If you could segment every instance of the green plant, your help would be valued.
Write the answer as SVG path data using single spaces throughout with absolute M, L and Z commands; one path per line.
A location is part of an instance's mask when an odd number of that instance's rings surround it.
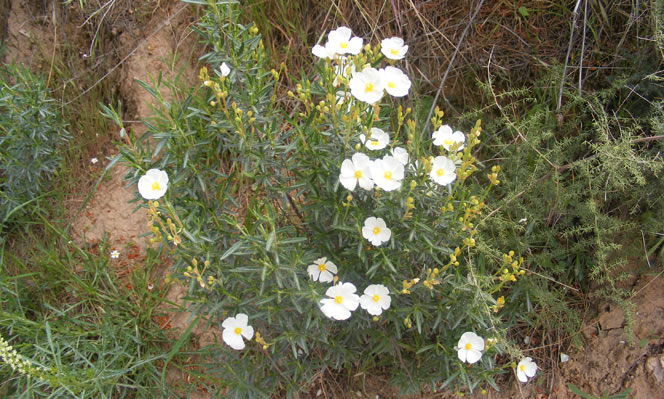
M 497 133 L 484 142 L 486 157 L 504 160 L 520 167 L 504 169 L 503 184 L 491 193 L 494 217 L 487 220 L 481 227 L 480 242 L 488 242 L 494 247 L 509 247 L 522 254 L 527 254 L 527 269 L 540 277 L 523 281 L 512 291 L 536 300 L 527 304 L 543 311 L 534 313 L 533 325 L 548 325 L 562 331 L 561 337 L 572 336 L 581 324 L 578 315 L 556 327 L 548 323 L 573 314 L 574 301 L 562 298 L 576 297 L 594 284 L 594 293 L 602 298 L 616 302 L 625 309 L 627 338 L 630 339 L 631 291 L 620 284 L 633 273 L 625 270 L 628 256 L 643 256 L 641 228 L 644 220 L 662 220 L 661 149 L 661 111 L 658 104 L 646 98 L 662 96 L 662 83 L 648 78 L 656 64 L 647 53 L 639 63 L 645 69 L 635 71 L 633 75 L 614 79 L 608 87 L 579 95 L 575 87 L 563 91 L 566 101 L 559 114 L 555 113 L 555 76 L 560 74 L 556 69 L 534 86 L 540 89 L 525 88 L 496 93 L 491 81 L 481 86 L 499 116 L 486 129 Z M 547 315 L 555 307 L 561 312 L 557 318 Z M 641 97 L 629 98 L 634 91 L 644 93 Z M 656 222 L 651 222 L 653 232 L 657 232 Z M 470 112 L 465 118 L 471 119 L 476 115 Z M 659 245 L 655 236 L 653 250 Z M 524 115 L 516 120 L 512 115 Z
M 44 79 L 19 66 L 6 65 L 0 74 L 0 227 L 17 220 L 19 215 L 25 214 L 38 203 L 48 185 L 49 179 L 55 174 L 62 158 L 58 150 L 60 146 L 71 138 L 59 113 L 57 102 L 53 99 Z
M 46 229 L 38 235 L 28 230 L 21 245 L 23 253 L 19 255 L 4 245 L 0 249 L 0 260 L 4 267 L 0 271 L 0 381 L 0 395 L 4 397 L 21 398 L 48 397 L 107 398 L 125 397 L 142 398 L 166 397 L 168 390 L 161 382 L 159 361 L 164 362 L 168 340 L 156 320 L 157 305 L 161 303 L 166 287 L 162 285 L 150 288 L 152 269 L 158 262 L 157 253 L 149 251 L 144 266 L 122 280 L 117 277 L 114 269 L 122 259 L 111 259 L 106 241 L 85 249 L 77 247 L 53 225 L 42 219 Z
M 206 317 L 209 325 L 225 328 L 223 335 L 236 333 L 227 343 L 238 350 L 246 346 L 239 334 L 252 328 L 245 338 L 256 337 L 242 353 L 225 346 L 210 348 L 215 357 L 208 368 L 221 372 L 218 383 L 233 397 L 265 397 L 282 390 L 291 395 L 307 390 L 321 371 L 380 370 L 404 391 L 418 390 L 427 383 L 435 390 L 450 386 L 496 386 L 493 378 L 512 365 L 496 363 L 494 354 L 520 355 L 505 338 L 504 297 L 513 281 L 523 275 L 522 260 L 513 252 L 497 253 L 481 264 L 475 263 L 475 225 L 483 211 L 485 196 L 498 182 L 498 165 L 473 180 L 480 165 L 472 155 L 482 136 L 479 120 L 457 144 L 433 145 L 431 135 L 442 123 L 443 113 L 437 109 L 431 121 L 434 130 L 423 131 L 425 112 L 412 112 L 404 99 L 385 97 L 371 106 L 362 99 L 377 88 L 367 82 L 357 95 L 350 70 L 398 64 L 381 56 L 380 46 L 357 47 L 357 55 L 318 61 L 314 80 L 303 75 L 285 100 L 294 109 L 287 113 L 275 93 L 281 71 L 271 70 L 256 26 L 238 24 L 236 2 L 209 2 L 197 30 L 212 51 L 204 56 L 197 87 L 160 80 L 143 85 L 158 104 L 155 117 L 147 121 L 148 133 L 138 138 L 129 130 L 118 157 L 131 167 L 126 179 L 135 184 L 146 201 L 154 237 L 173 254 L 174 268 L 169 280 L 189 287 L 190 311 Z M 359 308 L 352 313 L 330 310 L 331 301 L 346 300 L 315 279 L 326 260 L 338 265 L 337 278 L 362 290 L 373 284 L 387 288 L 391 301 L 387 309 L 368 314 Z M 476 365 L 465 365 L 459 358 L 459 337 L 472 330 L 486 339 L 486 351 Z M 377 187 L 366 190 L 348 182 L 361 177 L 353 173 L 340 177 L 356 160 L 357 153 L 376 159 L 370 169 Z M 374 128 L 391 132 L 383 148 L 373 152 L 370 147 L 383 140 Z M 104 113 L 123 129 L 119 113 L 105 106 Z M 408 160 L 395 166 L 397 153 L 408 156 Z M 383 219 L 387 225 L 370 226 L 374 217 Z M 165 100 L 163 86 L 171 90 L 171 99 Z M 392 233 L 378 239 L 387 226 Z M 379 183 L 380 175 L 392 183 Z M 367 136 L 366 147 L 359 135 Z
M 631 392 L 631 388 L 628 388 L 624 391 L 620 393 L 609 395 L 608 391 L 604 391 L 600 397 L 594 396 L 586 393 L 578 389 L 577 387 L 570 383 L 567 384 L 568 388 L 574 393 L 580 396 L 585 399 L 623 399 L 628 398 L 629 393 Z

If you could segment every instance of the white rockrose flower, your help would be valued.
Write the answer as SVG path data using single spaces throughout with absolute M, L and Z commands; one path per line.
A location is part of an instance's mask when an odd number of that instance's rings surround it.
M 329 298 L 320 299 L 321 311 L 329 318 L 337 320 L 345 320 L 350 318 L 352 311 L 356 310 L 359 305 L 360 298 L 355 293 L 357 288 L 351 283 L 344 283 L 340 282 L 336 285 L 328 288 L 325 295 Z
M 460 131 L 455 131 L 448 125 L 442 125 L 433 133 L 432 138 L 434 139 L 433 144 L 437 146 L 443 146 L 446 150 L 450 151 L 452 145 L 456 143 L 458 144 L 457 151 L 461 151 L 464 147 L 465 139 L 465 135 Z
M 166 172 L 158 169 L 150 169 L 138 180 L 138 190 L 142 197 L 147 200 L 155 200 L 161 198 L 167 191 L 169 179 Z
M 385 221 L 381 218 L 377 218 L 372 216 L 367 218 L 364 223 L 362 230 L 362 234 L 364 238 L 370 241 L 372 245 L 379 246 L 383 243 L 389 240 L 391 236 L 391 231 L 386 225 Z
M 384 56 L 389 59 L 395 60 L 399 60 L 404 58 L 408 50 L 408 45 L 404 45 L 404 40 L 399 37 L 393 37 L 381 40 L 381 51 Z
M 459 339 L 456 349 L 458 352 L 458 357 L 462 362 L 475 363 L 480 360 L 485 345 L 484 343 L 484 339 L 473 332 L 465 332 Z
M 360 306 L 370 314 L 376 316 L 380 315 L 383 311 L 388 309 L 391 304 L 391 300 L 388 288 L 380 284 L 373 284 L 368 286 L 364 291 L 364 293 L 360 298 Z
M 350 160 L 348 159 L 344 160 L 342 164 L 339 179 L 341 184 L 347 189 L 353 191 L 358 183 L 362 189 L 370 190 L 375 186 L 371 177 L 371 166 L 373 163 L 366 154 L 360 153 L 355 153 Z
M 241 350 L 245 348 L 245 344 L 243 339 L 251 340 L 254 334 L 254 330 L 253 327 L 248 325 L 248 316 L 243 313 L 239 313 L 234 317 L 227 317 L 222 324 L 223 331 L 222 332 L 222 337 L 225 343 L 235 350 Z
M 456 167 L 453 161 L 446 157 L 442 156 L 438 156 L 434 158 L 432 164 L 432 168 L 430 174 L 430 178 L 436 183 L 444 186 L 449 184 L 453 182 L 456 178 Z
M 382 158 L 374 161 L 371 167 L 371 175 L 374 182 L 378 187 L 386 191 L 391 191 L 398 190 L 401 186 L 402 181 L 404 177 L 404 165 L 391 155 L 387 155 Z
M 385 87 L 385 91 L 392 96 L 397 97 L 402 97 L 407 95 L 411 86 L 411 82 L 406 74 L 398 68 L 388 66 L 380 70 Z
M 383 97 L 385 85 L 382 79 L 382 74 L 374 68 L 368 67 L 359 72 L 354 72 L 349 82 L 349 87 L 353 96 L 358 100 L 369 104 L 373 104 L 379 101 Z
M 381 129 L 373 127 L 370 130 L 370 136 L 367 140 L 364 134 L 359 135 L 360 140 L 368 149 L 373 150 L 380 150 L 385 148 L 389 143 L 389 134 Z

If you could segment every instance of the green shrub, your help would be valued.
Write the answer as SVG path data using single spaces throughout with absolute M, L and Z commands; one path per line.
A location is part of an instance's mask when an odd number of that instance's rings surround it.
M 224 340 L 239 348 L 246 346 L 242 337 L 232 335 L 232 328 L 256 339 L 239 352 L 224 344 L 210 348 L 215 357 L 210 368 L 220 373 L 219 384 L 209 390 L 225 388 L 232 397 L 265 397 L 282 390 L 292 394 L 306 390 L 322 371 L 381 370 L 402 390 L 420 390 L 425 382 L 435 390 L 450 386 L 495 386 L 494 376 L 510 368 L 510 363 L 496 364 L 496 354 L 520 355 L 506 340 L 502 306 L 510 284 L 523 274 L 518 254 L 496 252 L 496 256 L 483 264 L 474 264 L 475 227 L 490 189 L 497 184 L 498 166 L 474 179 L 479 164 L 473 156 L 481 131 L 479 120 L 465 137 L 465 149 L 447 149 L 432 144 L 432 132 L 441 125 L 442 112 L 437 110 L 431 122 L 433 129 L 421 130 L 425 124 L 403 99 L 385 96 L 372 107 L 351 95 L 351 67 L 398 65 L 381 56 L 380 46 L 365 46 L 358 55 L 317 61 L 315 80 L 303 75 L 287 99 L 276 99 L 276 85 L 285 69 L 271 71 L 257 28 L 237 23 L 238 9 L 229 3 L 221 5 L 211 1 L 197 29 L 212 51 L 201 58 L 208 66 L 201 69 L 197 88 L 159 80 L 153 86 L 143 84 L 159 104 L 156 116 L 146 122 L 148 133 L 138 138 L 129 131 L 119 157 L 130 166 L 129 178 L 146 200 L 155 240 L 168 247 L 174 258 L 173 283 L 188 284 L 192 312 L 206 316 L 211 326 L 225 328 Z M 323 257 L 338 266 L 337 281 L 353 283 L 359 293 L 372 284 L 386 286 L 391 299 L 390 307 L 375 317 L 358 307 L 346 321 L 330 320 L 321 309 L 321 299 L 335 300 L 325 283 L 312 281 L 307 270 L 324 262 Z M 410 157 L 396 190 L 348 188 L 339 175 L 357 152 L 376 160 L 398 145 Z M 486 349 L 480 361 L 470 366 L 459 361 L 456 347 L 463 333 L 471 331 L 485 338 Z M 372 246 L 362 229 L 371 217 L 381 217 L 392 232 L 388 240 Z M 360 143 L 360 133 L 369 136 L 373 127 L 390 132 L 387 148 L 372 152 Z M 437 184 L 430 174 L 437 171 L 443 154 L 456 164 L 456 179 L 450 184 Z M 108 107 L 103 112 L 121 126 L 121 118 Z M 160 84 L 164 83 L 174 97 L 165 101 Z M 339 75 L 334 70 L 338 62 L 346 62 Z M 359 92 L 370 93 L 375 87 L 366 84 Z M 248 327 L 239 314 L 248 314 Z
M 18 220 L 19 215 L 26 214 L 38 204 L 40 197 L 48 186 L 48 181 L 57 170 L 62 157 L 57 148 L 71 138 L 61 117 L 58 103 L 50 97 L 50 93 L 45 81 L 22 67 L 7 64 L 0 74 L 0 226 Z
M 631 61 L 642 67 L 629 76 L 616 76 L 608 87 L 579 95 L 575 88 L 564 89 L 565 102 L 560 112 L 555 111 L 555 92 L 525 88 L 496 94 L 489 86 L 483 86 L 484 93 L 492 101 L 499 116 L 486 127 L 492 133 L 483 143 L 485 155 L 520 167 L 504 169 L 503 184 L 490 193 L 493 216 L 482 225 L 479 241 L 493 247 L 508 247 L 527 257 L 527 270 L 537 273 L 540 277 L 522 280 L 512 293 L 529 298 L 523 314 L 531 315 L 532 327 L 544 325 L 547 329 L 560 331 L 562 338 L 574 336 L 580 327 L 580 317 L 571 309 L 580 292 L 591 292 L 599 297 L 619 303 L 626 313 L 628 339 L 631 317 L 629 299 L 633 293 L 621 283 L 639 270 L 626 271 L 627 259 L 644 256 L 644 243 L 655 252 L 664 214 L 662 174 L 662 104 L 647 99 L 662 97 L 664 88 L 652 73 L 657 67 L 650 54 L 645 53 Z M 560 71 L 556 68 L 533 87 L 544 88 L 556 87 Z M 469 123 L 476 115 L 471 113 L 465 116 Z M 536 308 L 536 312 L 524 312 Z

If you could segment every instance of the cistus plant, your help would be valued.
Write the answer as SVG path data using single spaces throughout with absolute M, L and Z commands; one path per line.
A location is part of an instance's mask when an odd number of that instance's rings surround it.
M 66 128 L 66 124 L 61 117 L 58 104 L 51 96 L 45 80 L 22 67 L 7 64 L 0 71 L 0 231 L 3 226 L 11 223 L 34 208 L 48 183 L 49 179 L 58 169 L 62 154 L 57 148 L 71 138 Z
M 126 178 L 137 185 L 152 222 L 153 239 L 168 248 L 175 262 L 169 282 L 189 285 L 190 309 L 220 331 L 210 368 L 221 380 L 207 388 L 235 397 L 267 397 L 277 391 L 293 393 L 310 390 L 312 381 L 324 372 L 372 371 L 385 375 L 404 391 L 421 389 L 428 384 L 432 390 L 496 386 L 494 376 L 511 368 L 511 362 L 495 362 L 498 354 L 520 355 L 505 338 L 506 327 L 501 309 L 510 283 L 524 274 L 519 257 L 510 251 L 489 268 L 473 264 L 476 227 L 488 191 L 498 183 L 499 167 L 482 171 L 473 154 L 482 137 L 479 120 L 465 135 L 442 124 L 443 111 L 435 110 L 430 127 L 413 116 L 409 95 L 411 84 L 400 59 L 407 56 L 407 45 L 399 38 L 388 38 L 381 43 L 365 43 L 344 26 L 328 33 L 327 41 L 312 48 L 313 76 L 303 75 L 285 98 L 277 98 L 277 85 L 287 68 L 272 69 L 256 26 L 239 24 L 237 2 L 209 2 L 197 30 L 211 51 L 203 57 L 197 86 L 187 88 L 168 82 L 173 98 L 165 100 L 159 87 L 144 85 L 159 103 L 145 136 L 137 137 L 128 131 L 119 156 L 131 168 Z M 163 171 L 168 188 L 143 183 Z M 120 117 L 107 107 L 104 112 L 121 125 Z

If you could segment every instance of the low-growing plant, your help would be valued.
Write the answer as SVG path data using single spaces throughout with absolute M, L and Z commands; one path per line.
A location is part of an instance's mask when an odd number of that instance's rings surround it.
M 485 207 L 484 199 L 498 181 L 499 165 L 486 171 L 473 155 L 482 137 L 479 120 L 466 135 L 442 124 L 443 111 L 435 110 L 430 129 L 423 130 L 424 120 L 414 115 L 410 79 L 400 68 L 408 47 L 398 38 L 387 38 L 379 44 L 366 44 L 344 27 L 329 32 L 327 44 L 314 46 L 317 76 L 301 76 L 287 99 L 276 98 L 276 83 L 286 69 L 271 70 L 256 26 L 239 24 L 237 2 L 209 2 L 197 30 L 211 51 L 203 57 L 198 86 L 193 88 L 159 80 L 152 85 L 142 83 L 158 104 L 155 117 L 146 121 L 147 133 L 139 138 L 127 130 L 118 157 L 131 167 L 126 179 L 136 184 L 148 210 L 155 240 L 167 247 L 175 260 L 170 282 L 189 285 L 190 310 L 207 318 L 211 327 L 219 327 L 225 345 L 212 347 L 215 357 L 210 368 L 220 372 L 220 382 L 208 388 L 235 397 L 267 397 L 280 390 L 290 395 L 310 389 L 312 381 L 327 370 L 379 370 L 404 391 L 421 390 L 426 383 L 433 389 L 496 386 L 494 377 L 515 366 L 508 361 L 497 362 L 498 354 L 516 359 L 521 353 L 506 340 L 505 294 L 513 282 L 524 275 L 521 257 L 508 250 L 479 265 L 474 260 L 476 225 Z M 520 378 L 533 375 L 536 367 L 530 359 L 523 362 Z M 107 107 L 103 113 L 122 127 L 121 117 Z M 162 84 L 166 85 L 174 97 L 165 99 Z
M 14 398 L 56 397 L 71 398 L 144 398 L 167 397 L 169 391 L 161 382 L 160 374 L 168 346 L 166 335 L 157 322 L 157 306 L 161 303 L 166 287 L 156 285 L 150 277 L 151 269 L 160 261 L 155 251 L 149 251 L 142 268 L 131 273 L 122 280 L 116 275 L 120 264 L 128 259 L 113 258 L 111 249 L 105 241 L 86 249 L 79 247 L 58 232 L 54 225 L 32 238 L 36 244 L 19 257 L 4 244 L 0 248 L 0 337 L 0 396 Z M 50 240 L 44 240 L 44 233 Z
M 35 206 L 48 184 L 48 180 L 57 170 L 62 156 L 56 149 L 71 138 L 66 129 L 66 124 L 60 116 L 57 103 L 51 96 L 44 79 L 19 66 L 13 65 L 6 65 L 0 74 L 0 228 Z

